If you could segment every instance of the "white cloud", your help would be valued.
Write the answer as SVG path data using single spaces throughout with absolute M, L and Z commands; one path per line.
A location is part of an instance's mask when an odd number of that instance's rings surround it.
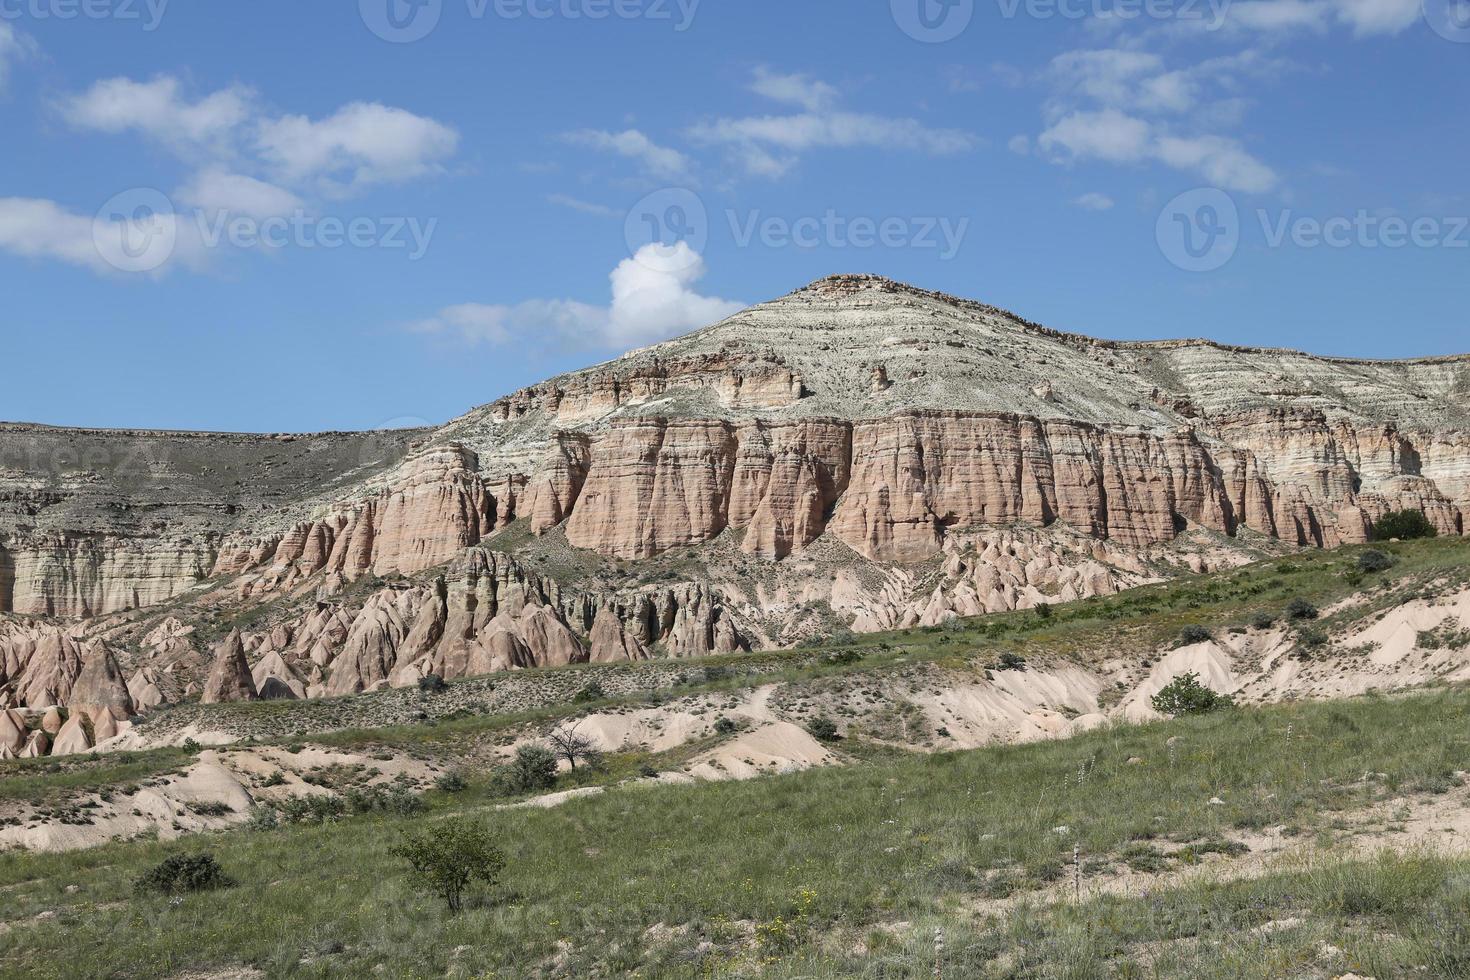
M 1073 158 L 1097 158 L 1115 163 L 1134 162 L 1144 158 L 1149 145 L 1150 127 L 1147 122 L 1110 108 L 1095 112 L 1074 112 L 1060 119 L 1038 137 L 1037 144 L 1043 152 L 1068 155 Z
M 433 317 L 410 325 L 415 332 L 452 338 L 469 345 L 522 343 L 534 339 L 597 349 L 625 349 L 666 339 L 722 320 L 742 309 L 738 302 L 700 295 L 693 287 L 707 272 L 702 258 L 683 241 L 674 246 L 646 245 L 632 258 L 623 260 L 610 275 L 612 298 L 608 307 L 599 307 L 572 300 L 533 300 L 514 305 L 465 304 L 446 308 Z
M 259 127 L 258 146 L 261 155 L 288 181 L 316 180 L 327 190 L 334 192 L 385 182 L 403 181 L 442 171 L 444 161 L 456 152 L 460 136 L 455 130 L 432 119 L 382 104 L 357 102 L 343 107 L 330 117 L 315 121 L 299 114 L 265 121 Z
M 102 275 L 118 275 L 136 268 L 135 263 L 157 258 L 157 265 L 149 265 L 147 271 L 156 277 L 165 274 L 173 264 L 180 262 L 195 269 L 203 266 L 206 252 L 196 225 L 183 216 L 165 215 L 90 216 L 73 213 L 51 200 L 23 198 L 0 198 L 0 250 L 26 258 L 50 259 L 81 267 Z
M 1010 139 L 1007 144 L 1008 149 L 1012 152 L 1023 156 L 1029 154 L 1030 150 L 1030 141 L 1029 137 L 1023 134 L 1018 134 Z
M 1235 31 L 1252 31 L 1275 36 L 1294 30 L 1325 32 L 1336 26 L 1349 28 L 1357 38 L 1398 34 L 1414 24 L 1421 12 L 1421 0 L 1247 0 L 1228 5 L 1224 21 L 1225 29 Z
M 1278 178 L 1273 170 L 1250 155 L 1235 140 L 1218 136 L 1204 136 L 1189 138 L 1162 136 L 1156 140 L 1153 151 L 1157 158 L 1166 164 L 1179 169 L 1196 171 L 1213 185 L 1222 189 L 1249 192 L 1262 192 L 1270 190 L 1277 184 Z
M 621 217 L 621 212 L 605 205 L 589 202 L 561 193 L 554 193 L 547 196 L 548 203 L 584 213 L 604 217 Z
M 181 96 L 179 80 L 162 75 L 147 83 L 120 77 L 99 81 L 84 93 L 65 99 L 60 105 L 61 114 L 72 126 L 113 134 L 134 131 L 169 145 L 176 151 L 191 154 L 205 151 L 228 156 L 241 129 L 252 117 L 254 96 L 250 89 L 231 87 L 193 101 Z
M 1136 163 L 1151 160 L 1161 162 L 1173 168 L 1197 173 L 1213 185 L 1228 190 L 1264 193 L 1277 185 L 1279 179 L 1272 169 L 1252 156 L 1234 139 L 1213 135 L 1179 137 L 1159 132 L 1149 123 L 1113 109 L 1097 112 L 1077 112 L 1062 118 L 1038 137 L 1038 148 L 1061 161 L 1097 159 L 1112 163 Z
M 174 196 L 178 201 L 206 212 L 226 212 L 260 218 L 291 214 L 305 207 L 304 202 L 291 192 L 248 176 L 217 169 L 208 169 L 199 173 Z
M 915 119 L 891 117 L 842 110 L 836 107 L 839 96 L 835 88 L 804 75 L 778 75 L 760 68 L 751 89 L 770 98 L 800 106 L 806 111 L 794 114 L 720 118 L 700 123 L 691 128 L 689 136 L 701 144 L 729 147 L 736 162 L 751 176 L 778 177 L 788 173 L 799 161 L 800 155 L 811 150 L 868 148 L 912 150 L 932 155 L 945 155 L 967 151 L 975 146 L 975 138 L 962 130 L 932 128 Z
M 36 47 L 28 36 L 17 31 L 8 22 L 0 21 L 0 92 L 4 91 L 9 78 L 11 66 L 34 54 Z
M 839 92 L 835 87 L 804 74 L 781 74 L 760 66 L 756 69 L 754 79 L 750 87 L 752 91 L 774 101 L 797 105 L 809 112 L 819 112 L 834 106 L 839 99 Z
M 690 165 L 688 158 L 678 151 L 658 145 L 640 131 L 631 129 L 616 133 L 598 130 L 581 130 L 566 134 L 564 138 L 570 142 L 613 153 L 638 162 L 652 175 L 664 179 L 676 179 L 686 174 Z
M 1075 199 L 1073 203 L 1077 206 L 1087 210 L 1100 212 L 1112 209 L 1115 203 L 1112 198 L 1098 192 L 1088 192 Z

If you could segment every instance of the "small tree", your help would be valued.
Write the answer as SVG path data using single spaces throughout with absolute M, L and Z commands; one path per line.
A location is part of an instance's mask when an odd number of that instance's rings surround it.
M 1233 697 L 1216 692 L 1200 683 L 1197 673 L 1189 672 L 1177 676 L 1156 695 L 1151 700 L 1155 710 L 1173 716 L 1207 713 L 1218 709 L 1233 706 Z
M 514 758 L 505 769 L 509 789 L 513 792 L 526 792 L 549 788 L 554 785 L 557 777 L 557 757 L 550 749 L 537 743 L 519 746 Z
M 1026 668 L 1026 658 L 1014 652 L 1007 651 L 1000 654 L 997 661 L 996 669 L 1001 670 L 1013 670 L 1020 671 Z
M 579 761 L 584 761 L 590 766 L 595 766 L 601 760 L 601 754 L 589 737 L 581 733 L 578 729 L 579 723 L 553 730 L 546 738 L 554 755 L 566 760 L 571 770 L 575 770 Z
M 1286 609 L 1286 614 L 1288 618 L 1295 621 L 1314 620 L 1318 618 L 1319 614 L 1317 607 L 1307 600 L 1300 598 L 1296 598 L 1289 603 Z
M 391 851 L 409 864 L 411 881 L 420 888 L 444 899 L 452 914 L 462 909 L 464 892 L 475 881 L 483 882 L 487 887 L 495 885 L 506 862 L 503 852 L 495 845 L 489 828 L 485 823 L 464 818 L 454 818 L 434 824 L 420 833 L 407 832 Z
M 139 895 L 153 893 L 172 895 L 229 887 L 236 883 L 224 871 L 211 854 L 205 853 L 196 855 L 173 855 L 149 870 L 135 880 L 135 889 Z
M 837 726 L 831 719 L 824 716 L 820 716 L 811 720 L 806 726 L 809 733 L 819 741 L 828 742 L 837 741 L 840 737 Z
M 1180 645 L 1187 646 L 1209 641 L 1213 639 L 1213 634 L 1208 628 L 1197 624 L 1185 626 L 1180 635 Z
M 1421 510 L 1402 510 L 1387 514 L 1374 523 L 1374 540 L 1383 540 L 1394 539 L 1407 540 L 1437 537 L 1438 531 Z

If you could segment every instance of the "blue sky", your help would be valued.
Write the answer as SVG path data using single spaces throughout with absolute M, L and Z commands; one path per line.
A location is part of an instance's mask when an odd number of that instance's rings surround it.
M 1456 1 L 1364 0 L 1006 0 L 463 0 L 207 3 L 154 0 L 0 0 L 0 286 L 4 299 L 0 418 L 60 424 L 284 431 L 438 422 L 535 380 L 677 333 L 836 272 L 868 271 L 1004 306 L 1054 327 L 1118 338 L 1193 336 L 1361 356 L 1432 355 L 1470 350 L 1469 130 L 1461 106 L 1470 70 L 1470 8 Z

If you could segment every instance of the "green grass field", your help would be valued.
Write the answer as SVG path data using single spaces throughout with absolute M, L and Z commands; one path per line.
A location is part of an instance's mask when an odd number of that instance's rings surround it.
M 738 783 L 620 788 L 550 810 L 501 810 L 433 793 L 429 813 L 409 818 L 350 818 L 320 826 L 230 832 L 166 844 L 136 842 L 59 855 L 0 855 L 5 927 L 0 933 L 0 960 L 6 977 L 149 977 L 246 964 L 276 976 L 467 976 L 930 976 L 934 965 L 933 927 L 943 927 L 956 976 L 1310 976 L 1287 969 L 1307 934 L 1358 942 L 1390 976 L 1470 958 L 1470 932 L 1451 913 L 1470 896 L 1466 867 L 1441 860 L 1358 865 L 1314 872 L 1300 885 L 1288 877 L 1169 892 L 1146 902 L 1109 898 L 984 916 L 985 903 L 1071 879 L 1077 847 L 1083 885 L 1127 862 L 1231 861 L 1236 838 L 1270 824 L 1329 836 L 1335 816 L 1395 796 L 1455 792 L 1458 771 L 1470 767 L 1470 693 L 1443 690 L 1400 697 L 1274 707 L 1095 732 L 1066 741 L 897 759 Z M 408 887 L 389 848 L 402 832 L 458 812 L 475 812 L 490 821 L 510 860 L 503 881 L 456 918 Z M 173 901 L 132 895 L 132 879 L 168 854 L 215 853 L 238 885 Z M 1280 911 L 1307 924 L 1241 946 L 1241 923 L 1267 921 Z M 1140 957 L 1140 947 L 1167 941 L 1167 970 Z

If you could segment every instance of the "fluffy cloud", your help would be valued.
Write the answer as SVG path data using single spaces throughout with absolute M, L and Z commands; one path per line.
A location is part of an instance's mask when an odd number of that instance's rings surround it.
M 796 105 L 810 112 L 821 112 L 834 106 L 839 101 L 839 92 L 835 87 L 804 74 L 783 74 L 761 67 L 756 69 L 750 90 L 774 101 Z
M 451 338 L 467 344 L 503 345 L 533 338 L 586 348 L 620 350 L 655 342 L 722 320 L 742 308 L 738 302 L 700 295 L 693 287 L 707 272 L 702 258 L 683 241 L 674 246 L 646 245 L 632 258 L 623 260 L 610 275 L 612 298 L 609 306 L 601 307 L 570 300 L 533 300 L 514 305 L 463 304 L 446 308 L 433 317 L 409 326 L 415 332 Z
M 26 258 L 57 260 L 108 276 L 143 270 L 160 277 L 177 261 L 198 269 L 204 262 L 205 246 L 193 223 L 173 214 L 100 215 L 90 216 L 76 214 L 48 199 L 0 198 L 0 250 Z
M 100 81 L 83 93 L 64 99 L 58 107 L 63 118 L 79 129 L 115 134 L 132 132 L 160 142 L 189 162 L 204 161 L 204 170 L 195 180 L 223 189 L 217 170 L 255 170 L 261 175 L 237 179 L 235 189 L 257 200 L 263 188 L 246 188 L 240 180 L 260 181 L 263 176 L 335 195 L 380 183 L 405 181 L 444 170 L 444 162 L 458 150 L 459 133 L 441 122 L 377 103 L 352 103 L 319 121 L 300 115 L 273 116 L 263 109 L 255 92 L 237 85 L 192 100 L 176 77 L 161 76 L 145 82 L 121 77 Z
M 162 75 L 146 83 L 120 77 L 99 81 L 84 93 L 65 99 L 59 107 L 63 117 L 75 127 L 113 134 L 133 131 L 166 144 L 178 151 L 191 153 L 206 151 L 222 155 L 230 153 L 241 128 L 254 117 L 254 95 L 247 88 L 231 87 L 193 101 L 181 96 L 179 80 Z
M 207 212 L 226 212 L 260 218 L 291 214 L 304 207 L 304 202 L 294 194 L 275 185 L 244 175 L 228 172 L 221 169 L 208 169 L 198 174 L 175 195 L 180 202 Z
M 1045 76 L 1056 90 L 1045 109 L 1051 123 L 1037 138 L 1037 148 L 1056 162 L 1068 162 L 1093 159 L 1116 164 L 1155 162 L 1199 175 L 1212 184 L 1232 191 L 1259 192 L 1272 189 L 1280 180 L 1269 166 L 1255 158 L 1234 138 L 1200 129 L 1237 123 L 1245 106 L 1240 98 L 1220 94 L 1237 91 L 1245 78 L 1273 75 L 1286 69 L 1283 62 L 1252 51 L 1211 58 L 1185 68 L 1168 68 L 1160 55 L 1130 47 L 1066 52 L 1053 59 Z
M 801 107 L 806 111 L 797 114 L 720 118 L 695 125 L 690 132 L 691 138 L 703 144 L 730 147 L 735 160 L 752 176 L 779 177 L 792 170 L 804 152 L 818 149 L 899 148 L 935 155 L 955 154 L 974 148 L 975 137 L 959 130 L 930 128 L 917 120 L 846 111 L 837 108 L 837 89 L 804 75 L 780 75 L 761 68 L 755 74 L 751 89 L 767 98 Z
M 325 119 L 314 121 L 305 116 L 288 116 L 260 123 L 258 145 L 262 156 L 279 170 L 286 180 L 316 180 L 332 191 L 360 188 L 374 183 L 402 181 L 442 171 L 442 162 L 456 153 L 459 137 L 455 130 L 432 119 L 377 103 L 352 103 Z
M 564 135 L 566 140 L 573 143 L 616 154 L 636 161 L 650 174 L 661 179 L 676 179 L 685 175 L 689 169 L 689 159 L 680 152 L 657 144 L 639 130 L 628 130 L 616 133 L 598 130 L 581 130 Z

